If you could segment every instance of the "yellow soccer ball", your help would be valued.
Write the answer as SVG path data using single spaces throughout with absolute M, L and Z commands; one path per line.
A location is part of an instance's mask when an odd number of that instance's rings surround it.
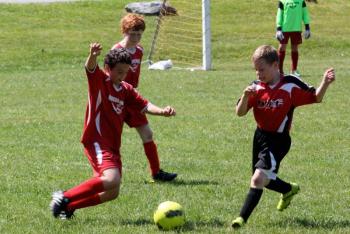
M 185 218 L 184 211 L 182 207 L 179 203 L 171 201 L 166 201 L 159 204 L 159 205 L 157 209 L 154 213 L 154 221 L 158 228 L 164 230 L 169 230 L 181 227 L 185 224 Z

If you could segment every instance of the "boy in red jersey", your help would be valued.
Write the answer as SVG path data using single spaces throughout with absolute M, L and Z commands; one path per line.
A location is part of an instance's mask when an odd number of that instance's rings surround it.
M 137 88 L 139 84 L 141 63 L 143 54 L 143 49 L 140 43 L 143 33 L 146 27 L 143 17 L 139 15 L 130 13 L 123 17 L 121 21 L 121 31 L 124 36 L 123 40 L 115 44 L 112 48 L 125 48 L 130 54 L 132 59 L 132 63 L 124 82 L 130 83 L 135 88 Z M 157 147 L 153 139 L 153 134 L 145 114 L 141 112 L 136 112 L 130 108 L 126 108 L 125 121 L 129 127 L 136 129 L 142 141 L 144 150 L 148 160 L 153 181 L 157 180 L 160 181 L 171 181 L 175 179 L 177 175 L 176 173 L 169 173 L 160 169 L 160 165 Z
M 58 191 L 53 193 L 50 205 L 53 216 L 57 218 L 67 219 L 71 218 L 75 210 L 100 204 L 117 198 L 119 191 L 122 172 L 122 165 L 120 151 L 121 137 L 124 120 L 124 112 L 127 107 L 135 111 L 164 116 L 175 116 L 175 110 L 171 107 L 160 108 L 152 104 L 145 99 L 129 84 L 123 81 L 128 72 L 131 61 L 130 55 L 125 49 L 121 48 L 114 49 L 109 51 L 104 60 L 104 70 L 100 70 L 96 59 L 100 55 L 102 48 L 99 43 L 92 43 L 90 46 L 90 53 L 85 64 L 88 83 L 88 89 L 89 99 L 85 117 L 83 133 L 81 141 L 84 146 L 84 151 L 93 169 L 94 177 L 87 180 L 81 184 L 64 192 Z
M 240 212 L 240 216 L 233 220 L 232 225 L 233 228 L 239 228 L 245 224 L 253 210 L 260 200 L 264 187 L 271 190 L 281 193 L 281 198 L 277 206 L 277 210 L 281 211 L 288 207 L 294 195 L 298 193 L 299 189 L 298 185 L 294 183 L 288 183 L 280 179 L 277 175 L 280 163 L 289 150 L 291 143 L 289 132 L 292 120 L 294 109 L 299 106 L 309 104 L 321 102 L 329 85 L 335 80 L 335 74 L 332 68 L 325 71 L 323 78 L 319 87 L 315 89 L 294 76 L 284 76 L 279 72 L 278 55 L 276 50 L 270 46 L 263 45 L 257 48 L 252 57 L 253 62 L 258 80 L 255 81 L 244 90 L 242 95 L 236 106 L 236 112 L 238 116 L 242 116 L 246 115 L 249 109 L 253 108 L 254 117 L 257 123 L 257 128 L 254 135 L 253 143 L 252 178 L 251 176 L 250 188 L 244 204 Z

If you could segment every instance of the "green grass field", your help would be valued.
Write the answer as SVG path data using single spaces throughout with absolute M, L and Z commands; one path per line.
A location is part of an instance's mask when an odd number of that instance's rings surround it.
M 139 91 L 153 103 L 163 106 L 170 104 L 176 108 L 178 115 L 174 118 L 149 117 L 159 149 L 163 169 L 180 173 L 177 182 L 167 184 L 148 184 L 143 182 L 149 178 L 148 168 L 139 137 L 134 129 L 125 128 L 122 141 L 123 169 L 123 179 L 120 196 L 117 200 L 95 207 L 77 211 L 75 220 L 65 221 L 53 219 L 48 207 L 52 191 L 59 189 L 67 189 L 91 177 L 91 169 L 83 153 L 80 141 L 86 104 L 87 87 L 83 67 L 90 41 L 100 41 L 106 50 L 120 38 L 118 23 L 125 1 L 101 1 L 52 4 L 0 5 L 0 176 L 0 233 L 161 233 L 153 223 L 153 212 L 159 203 L 166 200 L 176 201 L 183 205 L 188 222 L 179 233 L 232 233 L 230 223 L 238 214 L 249 187 L 251 160 L 251 146 L 255 122 L 251 113 L 242 119 L 234 115 L 234 107 L 243 90 L 256 76 L 249 59 L 257 45 L 266 44 L 277 46 L 274 36 L 274 23 L 277 1 L 264 0 L 258 1 L 212 0 L 213 72 L 175 70 L 165 71 L 148 71 L 144 65 Z M 325 69 L 331 66 L 336 68 L 337 80 L 329 89 L 322 104 L 302 107 L 296 110 L 291 134 L 293 141 L 291 150 L 282 163 L 280 170 L 280 178 L 301 184 L 301 193 L 297 195 L 288 209 L 281 213 L 275 209 L 280 195 L 266 190 L 246 227 L 239 233 L 350 233 L 350 182 L 349 178 L 350 154 L 350 118 L 348 93 L 350 89 L 350 41 L 349 14 L 350 2 L 341 0 L 320 0 L 318 5 L 310 4 L 312 38 L 303 43 L 300 49 L 300 69 L 304 80 L 313 85 L 318 86 Z M 145 47 L 149 45 L 151 32 L 147 31 L 144 38 Z M 146 17 L 150 31 L 155 18 Z M 286 69 L 290 60 L 287 54 Z

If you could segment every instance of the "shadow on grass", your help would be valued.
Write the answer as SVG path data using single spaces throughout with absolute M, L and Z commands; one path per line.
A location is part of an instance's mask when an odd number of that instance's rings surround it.
M 120 223 L 122 225 L 140 226 L 149 225 L 154 225 L 154 222 L 150 220 L 146 219 L 139 219 L 135 220 L 127 219 L 123 219 L 125 220 L 121 220 Z
M 297 226 L 307 228 L 320 228 L 330 230 L 338 228 L 349 228 L 350 226 L 350 220 L 335 220 L 331 218 L 317 219 L 297 218 L 295 218 L 290 220 L 286 220 L 275 223 L 276 226 L 284 227 L 291 226 Z
M 197 222 L 190 221 L 186 221 L 185 225 L 178 229 L 178 231 L 184 232 L 196 230 L 194 229 L 198 228 L 202 228 L 207 227 L 211 229 L 212 228 L 219 228 L 224 226 L 226 224 L 225 223 L 218 219 L 210 219 L 212 220 L 204 221 L 195 221 Z M 134 220 L 128 219 L 123 219 L 125 220 L 121 220 L 120 223 L 122 225 L 140 226 L 149 225 L 155 225 L 153 221 L 146 219 L 138 219 Z
M 183 227 L 180 229 L 185 232 L 188 231 L 192 231 L 196 229 L 197 228 L 202 228 L 206 227 L 209 229 L 216 228 L 220 228 L 224 226 L 225 224 L 225 223 L 218 219 L 210 219 L 212 220 L 204 221 L 187 221 Z
M 203 180 L 188 180 L 178 179 L 173 181 L 167 184 L 177 186 L 196 185 L 218 185 L 219 183 L 215 181 Z

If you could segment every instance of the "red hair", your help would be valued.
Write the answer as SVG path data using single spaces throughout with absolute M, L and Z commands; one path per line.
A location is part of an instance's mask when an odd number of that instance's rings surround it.
M 144 31 L 146 27 L 144 19 L 141 15 L 130 13 L 123 17 L 120 23 L 121 29 L 121 31 L 123 34 L 131 30 L 139 31 L 140 30 Z

